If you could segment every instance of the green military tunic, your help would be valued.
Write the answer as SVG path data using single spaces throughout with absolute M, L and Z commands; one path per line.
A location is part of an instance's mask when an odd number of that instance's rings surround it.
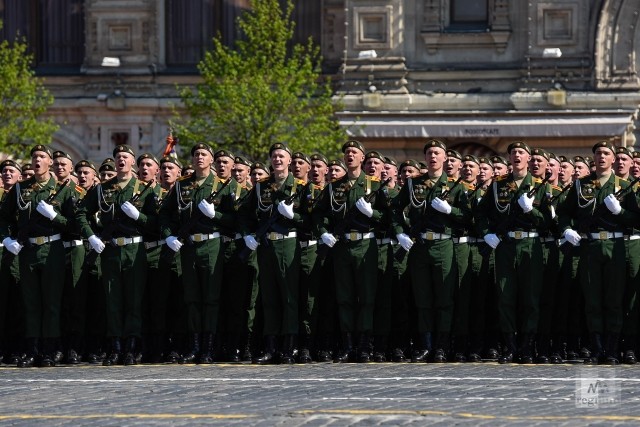
M 107 319 L 107 336 L 116 338 L 123 337 L 140 337 L 142 330 L 142 303 L 147 272 L 147 258 L 141 235 L 156 224 L 156 202 L 153 191 L 145 188 L 146 184 L 133 177 L 122 187 L 116 177 L 92 188 L 79 205 L 76 217 L 80 227 L 82 236 L 87 239 L 94 234 L 105 240 L 105 248 L 100 255 L 101 269 L 106 295 Z M 140 213 L 139 218 L 135 221 L 122 212 L 121 206 L 135 195 L 139 196 L 134 205 Z M 92 218 L 100 211 L 100 220 L 104 230 L 99 235 L 92 224 Z M 109 236 L 105 236 L 105 230 L 112 230 Z

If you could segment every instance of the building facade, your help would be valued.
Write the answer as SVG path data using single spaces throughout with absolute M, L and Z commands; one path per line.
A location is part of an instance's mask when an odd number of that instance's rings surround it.
M 514 138 L 567 155 L 587 153 L 596 139 L 609 139 L 620 145 L 635 146 L 640 83 L 638 60 L 640 2 L 633 0 L 530 0 L 526 2 L 497 0 L 295 0 L 296 39 L 302 41 L 310 37 L 320 44 L 324 60 L 324 73 L 333 77 L 341 124 L 368 147 L 399 158 L 420 157 L 424 138 L 437 137 L 463 152 L 481 154 L 502 153 Z M 217 32 L 230 45 L 238 35 L 233 21 L 250 5 L 250 0 L 0 0 L 0 17 L 5 24 L 0 37 L 10 39 L 21 33 L 33 48 L 36 70 L 56 99 L 50 113 L 60 125 L 52 146 L 68 151 L 75 159 L 86 158 L 97 160 L 109 156 L 115 144 L 128 143 L 138 151 L 161 152 L 174 109 L 180 109 L 177 86 L 198 83 L 197 64 Z

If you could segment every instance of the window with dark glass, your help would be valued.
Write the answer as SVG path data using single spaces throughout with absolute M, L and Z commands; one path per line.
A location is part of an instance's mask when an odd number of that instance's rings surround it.
M 34 55 L 35 66 L 38 71 L 43 72 L 59 70 L 78 71 L 83 61 L 85 40 L 83 0 L 0 0 L 0 17 L 5 25 L 0 32 L 0 38 L 11 40 L 21 37 L 28 43 L 29 49 Z
M 488 0 L 451 0 L 450 7 L 450 23 L 449 28 L 452 30 L 470 31 L 475 30 L 486 30 L 488 27 Z

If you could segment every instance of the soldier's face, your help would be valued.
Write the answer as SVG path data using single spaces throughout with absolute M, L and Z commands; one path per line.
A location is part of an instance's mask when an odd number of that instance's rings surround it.
M 574 179 L 578 179 L 586 176 L 590 174 L 590 170 L 588 166 L 584 163 L 578 161 L 575 165 L 575 172 L 573 177 Z
M 394 164 L 385 163 L 382 172 L 381 177 L 384 181 L 388 178 L 392 178 L 393 180 L 397 179 L 398 175 L 398 171 L 397 166 L 392 165 Z
M 234 165 L 234 160 L 227 156 L 219 156 L 215 161 L 217 174 L 220 178 L 225 179 L 231 177 L 232 172 Z
M 627 176 L 630 170 L 633 163 L 633 159 L 625 154 L 617 154 L 616 157 L 614 167 L 615 167 L 615 171 L 618 176 Z
M 425 153 L 425 160 L 429 171 L 434 172 L 442 170 L 444 165 L 447 160 L 447 156 L 445 150 L 439 147 L 429 147 Z
M 448 176 L 457 176 L 457 174 L 461 171 L 462 165 L 462 161 L 459 159 L 455 157 L 451 156 L 449 156 L 446 161 L 445 167 L 445 171 Z
M 540 155 L 531 156 L 530 166 L 531 174 L 535 177 L 544 177 L 546 173 L 548 165 L 546 158 Z
M 87 190 L 93 186 L 96 176 L 96 172 L 90 167 L 84 166 L 77 168 L 78 180 L 79 185 L 86 190 Z
M 557 160 L 553 159 L 549 160 L 547 171 L 548 170 L 551 174 L 550 182 L 556 182 L 558 178 L 560 169 L 560 164 Z
M 33 170 L 34 169 L 28 169 L 24 171 L 23 172 L 21 178 L 22 181 L 24 181 L 34 176 L 35 174 Z
M 118 152 L 115 156 L 115 167 L 117 173 L 128 173 L 132 171 L 132 168 L 135 163 L 135 158 L 130 153 L 122 152 Z
M 562 162 L 560 166 L 560 170 L 558 174 L 559 179 L 561 183 L 566 184 L 570 182 L 573 178 L 574 172 L 575 174 L 575 169 L 573 165 L 571 163 L 567 162 Z
M 40 151 L 35 151 L 31 157 L 31 165 L 33 169 L 33 173 L 39 176 L 43 175 L 49 171 L 54 161 L 49 157 L 47 153 Z
M 265 170 L 258 168 L 251 170 L 251 181 L 255 186 L 256 182 L 260 181 L 269 177 L 269 175 Z
M 370 176 L 374 176 L 381 179 L 381 175 L 384 165 L 383 161 L 378 158 L 368 158 L 365 163 L 365 173 Z
M 509 171 L 507 166 L 502 163 L 495 163 L 493 167 L 494 172 L 494 176 L 501 176 L 507 174 Z
M 401 174 L 403 178 L 403 181 L 406 182 L 408 178 L 414 178 L 420 175 L 420 170 L 413 166 L 405 166 L 402 170 Z
M 342 167 L 335 165 L 333 165 L 329 167 L 329 176 L 331 181 L 339 179 L 345 176 L 346 172 Z
M 529 161 L 531 160 L 531 156 L 525 149 L 521 148 L 513 148 L 509 155 L 511 164 L 514 171 L 522 171 L 527 169 Z
M 247 180 L 249 178 L 250 168 L 249 166 L 242 164 L 235 164 L 233 170 L 233 175 L 235 180 L 240 184 L 244 184 Z
M 162 182 L 166 185 L 170 186 L 174 184 L 181 175 L 181 169 L 175 164 L 171 162 L 164 162 L 161 167 L 161 174 Z
M 302 159 L 297 158 L 292 161 L 292 172 L 295 178 L 300 179 L 306 181 L 311 167 L 306 161 Z
M 2 182 L 5 187 L 9 187 L 14 185 L 20 179 L 21 175 L 20 171 L 12 166 L 5 166 L 2 171 Z
M 634 158 L 633 161 L 633 165 L 631 169 L 631 174 L 632 174 L 634 178 L 640 177 L 640 158 Z
M 139 167 L 138 178 L 144 182 L 149 182 L 152 180 L 158 179 L 157 178 L 159 170 L 159 166 L 153 160 L 144 158 L 140 161 L 138 167 Z
M 463 164 L 461 174 L 464 180 L 465 181 L 470 183 L 476 180 L 480 170 L 480 166 L 476 163 L 472 161 L 465 161 Z
M 205 171 L 211 168 L 211 166 L 213 163 L 213 157 L 209 151 L 205 149 L 196 149 L 193 154 L 192 159 L 192 163 L 195 169 L 199 171 Z
M 348 147 L 344 153 L 344 161 L 347 168 L 351 169 L 355 169 L 361 166 L 364 160 L 365 155 L 362 151 L 354 147 Z
M 481 163 L 479 167 L 478 179 L 483 182 L 486 183 L 491 179 L 494 173 L 494 170 L 490 164 L 485 163 Z
M 61 181 L 65 179 L 70 175 L 73 167 L 72 161 L 67 158 L 63 157 L 58 157 L 53 160 L 53 164 L 54 172 L 58 180 Z
M 615 161 L 615 156 L 613 152 L 609 148 L 603 147 L 598 147 L 595 152 L 594 155 L 595 168 L 597 172 L 601 172 L 606 171 L 611 169 L 614 161 Z
M 291 158 L 290 154 L 286 151 L 281 149 L 275 149 L 272 153 L 270 158 L 271 162 L 274 172 L 284 173 L 284 172 L 288 171 L 289 166 L 291 163 Z
M 317 185 L 325 182 L 326 176 L 329 172 L 329 168 L 323 161 L 319 160 L 312 160 L 311 165 L 311 169 L 310 178 L 313 183 Z

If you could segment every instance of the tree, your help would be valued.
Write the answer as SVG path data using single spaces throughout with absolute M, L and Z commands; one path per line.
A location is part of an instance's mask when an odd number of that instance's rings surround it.
M 295 23 L 290 19 L 293 8 L 291 0 L 287 0 L 285 10 L 281 8 L 278 0 L 253 0 L 251 9 L 238 17 L 237 24 L 242 36 L 233 47 L 224 46 L 220 34 L 213 39 L 213 50 L 207 52 L 198 67 L 204 81 L 195 88 L 182 88 L 180 94 L 189 116 L 188 120 L 182 123 L 179 117 L 173 121 L 182 144 L 188 147 L 198 142 L 208 142 L 216 148 L 224 148 L 244 153 L 254 160 L 263 160 L 267 155 L 269 147 L 276 142 L 288 144 L 291 149 L 308 153 L 321 152 L 331 156 L 337 154 L 346 134 L 339 126 L 335 113 L 338 106 L 333 103 L 330 81 L 322 81 L 320 70 L 321 58 L 319 48 L 313 45 L 311 39 L 304 45 L 291 45 Z
M 46 144 L 50 142 L 53 134 L 58 128 L 52 119 L 41 117 L 53 102 L 53 98 L 43 85 L 41 80 L 35 77 L 35 73 L 31 67 L 32 55 L 27 52 L 28 46 L 21 38 L 11 42 L 5 40 L 0 43 L 0 152 L 7 154 L 24 155 L 25 145 L 38 144 Z M 0 28 L 3 26 L 0 20 Z

